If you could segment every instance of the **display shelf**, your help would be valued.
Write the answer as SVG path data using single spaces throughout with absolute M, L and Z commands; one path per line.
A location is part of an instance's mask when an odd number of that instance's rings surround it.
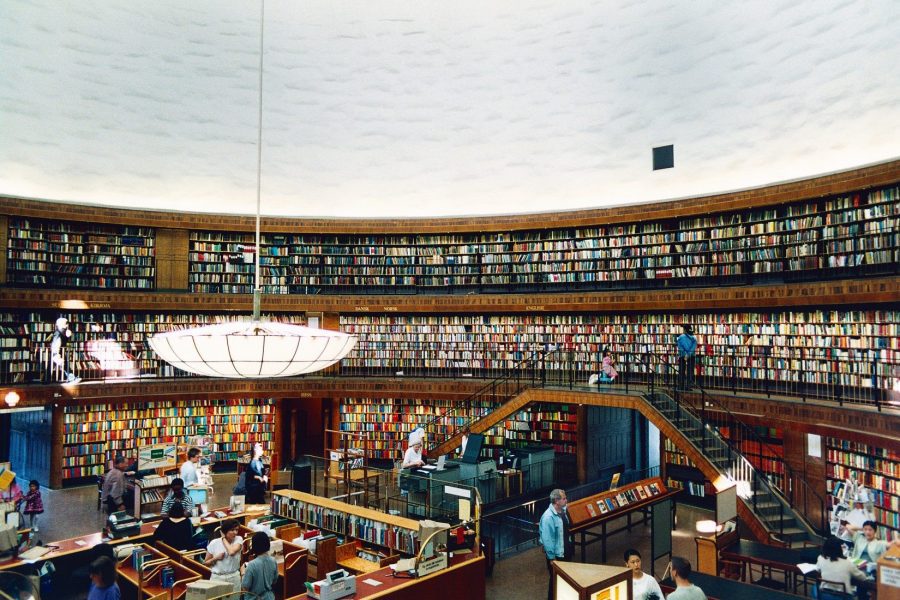
M 7 282 L 11 284 L 33 285 L 57 288 L 104 288 L 150 290 L 155 288 L 155 230 L 150 228 L 10 217 L 7 258 Z
M 217 451 L 210 454 L 214 461 L 234 461 L 248 450 L 251 442 L 260 442 L 267 453 L 273 450 L 275 426 L 274 399 L 230 399 L 226 400 L 181 400 L 162 402 L 145 402 L 128 405 L 96 404 L 86 405 L 68 405 L 64 407 L 62 474 L 63 482 L 103 474 L 107 463 L 115 455 L 133 456 L 139 446 L 161 443 L 182 443 L 190 437 L 203 434 L 214 439 Z
M 419 522 L 414 520 L 388 514 L 292 490 L 279 490 L 272 493 L 272 513 L 291 519 L 306 525 L 395 550 L 408 555 L 418 553 L 418 543 Z
M 826 436 L 825 440 L 826 454 L 826 486 L 829 494 L 834 494 L 847 478 L 864 485 L 870 493 L 876 522 L 892 530 L 900 530 L 900 454 L 893 450 Z M 880 531 L 882 539 L 892 539 L 891 535 L 886 536 Z
M 771 281 L 773 277 L 796 280 L 831 271 L 867 273 L 895 272 L 900 252 L 900 188 L 893 186 L 869 191 L 696 217 L 625 224 L 483 233 L 369 235 L 349 234 L 261 234 L 260 276 L 264 293 L 282 294 L 349 293 L 452 293 L 456 291 L 526 291 L 668 286 L 674 281 L 681 285 L 707 285 L 714 277 L 716 285 Z M 193 230 L 190 235 L 189 274 L 191 291 L 210 293 L 252 293 L 255 240 L 251 234 Z

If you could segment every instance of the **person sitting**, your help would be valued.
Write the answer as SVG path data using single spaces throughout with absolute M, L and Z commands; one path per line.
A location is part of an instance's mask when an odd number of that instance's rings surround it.
M 193 515 L 194 507 L 193 499 L 184 490 L 184 481 L 180 478 L 174 478 L 170 487 L 170 491 L 163 501 L 161 509 L 162 516 L 168 515 L 170 510 L 174 503 L 180 503 L 184 510 L 184 514 L 188 516 Z
M 121 592 L 116 581 L 117 577 L 116 562 L 112 559 L 106 556 L 101 556 L 93 561 L 90 566 L 89 570 L 91 582 L 91 587 L 88 596 L 88 600 L 121 600 Z
M 162 542 L 177 550 L 182 551 L 188 550 L 194 548 L 193 539 L 193 526 L 190 520 L 186 518 L 183 505 L 179 502 L 174 502 L 168 510 L 168 516 L 162 520 L 155 531 L 153 536 L 154 540 Z
M 617 377 L 618 373 L 615 367 L 615 362 L 611 354 L 608 350 L 603 351 L 602 366 L 602 371 L 605 376 L 611 380 L 613 380 Z
M 847 528 L 853 535 L 853 547 L 851 553 L 850 558 L 855 560 L 859 559 L 864 560 L 871 566 L 873 571 L 877 561 L 887 550 L 891 543 L 884 540 L 877 539 L 877 534 L 878 524 L 873 520 L 866 520 L 860 528 L 848 523 Z M 893 543 L 896 545 L 899 543 L 896 539 Z
M 402 466 L 404 469 L 421 467 L 425 464 L 422 455 L 423 445 L 425 434 L 423 428 L 418 428 L 409 435 L 409 446 L 404 455 Z
M 640 553 L 634 549 L 628 549 L 624 554 L 625 565 L 632 570 L 632 580 L 633 600 L 662 600 L 663 594 L 658 582 L 652 576 L 648 575 L 642 571 L 642 562 Z
M 823 581 L 819 584 L 819 590 L 831 590 L 842 592 L 855 593 L 856 589 L 851 580 L 866 581 L 866 575 L 855 566 L 851 561 L 844 557 L 841 542 L 837 537 L 831 536 L 825 540 L 816 564 Z
M 671 562 L 671 569 L 672 577 L 676 585 L 676 589 L 667 596 L 667 600 L 708 600 L 704 592 L 690 581 L 690 576 L 692 571 L 690 563 L 685 558 L 674 556 Z

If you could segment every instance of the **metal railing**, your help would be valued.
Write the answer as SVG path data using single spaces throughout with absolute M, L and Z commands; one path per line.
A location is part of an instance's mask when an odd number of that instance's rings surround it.
M 827 533 L 827 503 L 784 459 L 782 450 L 772 445 L 760 435 L 754 427 L 744 422 L 701 386 L 696 384 L 696 380 L 669 361 L 668 357 L 648 356 L 647 362 L 655 361 L 662 365 L 665 375 L 660 382 L 651 382 L 650 391 L 651 397 L 662 388 L 673 399 L 676 410 L 675 423 L 684 425 L 687 429 L 683 434 L 693 432 L 701 450 L 713 464 L 738 485 L 738 494 L 748 502 L 754 512 L 769 522 L 776 521 L 778 533 L 783 534 L 790 515 L 785 515 L 784 506 L 788 506 L 818 534 Z M 688 393 L 681 387 L 689 384 L 694 383 Z M 776 502 L 764 502 L 767 493 Z M 698 428 L 690 428 L 691 418 Z

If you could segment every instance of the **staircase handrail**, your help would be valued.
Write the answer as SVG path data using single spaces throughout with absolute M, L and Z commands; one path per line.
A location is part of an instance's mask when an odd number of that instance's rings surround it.
M 687 401 L 678 388 L 677 368 L 668 362 L 668 356 L 665 361 L 660 358 L 659 363 L 666 369 L 675 371 L 675 392 L 673 396 L 676 404 L 683 405 L 698 418 L 700 419 L 704 437 L 707 435 L 709 420 L 706 414 L 708 404 L 716 407 L 717 411 L 725 414 L 731 422 L 740 427 L 745 439 L 750 438 L 770 452 L 770 456 L 775 457 L 774 448 L 760 437 L 752 426 L 745 423 L 736 415 L 698 384 L 693 385 L 692 393 L 698 392 L 701 400 L 699 409 L 692 403 Z M 803 519 L 818 533 L 825 531 L 825 509 L 826 503 L 823 497 L 801 477 L 795 477 L 794 471 L 786 461 L 781 460 L 785 471 L 785 480 L 798 483 L 802 486 L 808 498 L 810 494 L 818 503 L 820 519 L 819 527 L 814 527 L 804 512 L 797 512 L 798 516 Z M 777 485 L 773 485 L 744 455 L 742 451 L 730 440 L 715 430 L 716 437 L 726 445 L 730 451 L 745 459 L 749 467 L 768 491 L 781 498 L 792 508 L 796 508 L 795 503 Z

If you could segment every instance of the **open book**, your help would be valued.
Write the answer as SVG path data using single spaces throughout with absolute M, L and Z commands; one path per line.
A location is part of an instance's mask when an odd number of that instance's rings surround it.
M 801 572 L 805 575 L 818 570 L 817 564 L 807 563 L 800 563 L 796 566 L 801 570 Z

